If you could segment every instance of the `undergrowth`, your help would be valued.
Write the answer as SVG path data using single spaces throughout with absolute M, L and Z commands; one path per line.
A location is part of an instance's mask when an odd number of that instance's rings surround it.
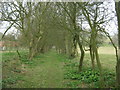
M 86 67 L 86 69 L 84 66 L 82 72 L 79 72 L 78 69 L 78 64 L 77 62 L 73 62 L 73 60 L 69 60 L 64 63 L 66 63 L 65 66 L 65 71 L 66 73 L 64 75 L 64 79 L 69 80 L 69 81 L 66 85 L 72 88 L 82 88 L 80 87 L 87 88 L 100 88 L 100 73 L 98 69 L 94 69 L 94 70 L 89 67 L 90 68 Z M 111 88 L 115 87 L 115 73 L 113 72 L 109 72 L 111 71 L 104 70 L 104 80 L 105 88 Z

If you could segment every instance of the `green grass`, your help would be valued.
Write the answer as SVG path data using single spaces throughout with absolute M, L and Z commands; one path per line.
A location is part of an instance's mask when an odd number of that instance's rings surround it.
M 34 59 L 35 66 L 34 66 L 30 68 L 27 67 L 26 69 L 26 73 L 27 72 L 25 76 L 23 77 L 25 81 L 21 83 L 21 82 L 16 84 L 15 88 L 16 87 L 20 87 L 31 88 L 29 87 L 34 88 L 43 88 L 47 87 L 52 88 L 57 87 L 55 88 L 60 87 L 64 87 L 62 86 L 63 84 L 63 73 L 62 68 L 63 64 L 62 66 L 63 63 L 61 62 L 61 58 L 58 59 L 57 57 L 59 57 L 56 53 L 52 52 L 48 52 L 50 53 L 47 53 L 43 55 L 38 56 L 41 58 L 36 57 L 34 58 L 35 60 Z M 40 62 L 43 61 L 43 63 Z
M 93 71 L 91 70 L 91 66 L 90 55 L 87 53 L 86 53 L 84 62 L 83 67 L 83 72 L 79 73 L 78 70 L 79 61 L 79 57 L 72 59 L 68 59 L 66 55 L 61 54 L 57 54 L 55 51 L 51 51 L 44 54 L 40 54 L 31 60 L 31 61 L 27 59 L 27 53 L 29 52 L 24 51 L 20 51 L 22 58 L 19 60 L 16 52 L 6 52 L 2 53 L 3 69 L 3 74 L 2 72 L 3 78 L 3 86 L 4 88 L 8 87 L 15 88 L 66 88 L 64 87 L 71 88 L 88 88 L 99 87 L 100 83 L 99 82 L 99 72 L 97 68 L 97 65 L 95 71 Z M 106 87 L 114 87 L 115 83 L 115 68 L 116 62 L 115 55 L 113 54 L 108 54 L 107 53 L 105 54 L 100 53 L 100 59 L 103 67 L 105 79 L 105 83 Z M 106 51 L 107 48 L 105 48 L 103 49 Z
M 90 61 L 86 60 L 88 57 L 88 55 L 86 55 L 86 58 L 83 65 L 83 70 L 82 72 L 78 72 L 78 64 L 79 66 L 78 60 L 76 63 L 75 59 L 76 60 L 75 58 L 74 62 L 71 60 L 66 62 L 65 68 L 66 70 L 65 77 L 63 77 L 69 81 L 66 85 L 68 86 L 66 87 L 75 88 L 100 88 L 100 73 L 97 67 L 96 66 L 95 70 L 92 70 L 91 66 L 90 68 Z M 104 75 L 103 75 L 105 82 L 104 80 L 105 87 L 110 88 L 115 87 L 115 72 L 112 70 L 110 70 L 111 68 L 107 69 L 109 68 L 107 67 L 103 67 L 103 71 Z M 113 69 L 115 70 L 115 68 L 112 68 Z M 104 64 L 106 64 L 105 62 Z
M 19 80 L 21 80 L 21 73 L 20 75 L 21 69 L 21 65 L 20 61 L 16 58 L 14 57 L 16 57 L 16 53 L 11 52 L 13 53 L 6 52 L 8 53 L 3 53 L 2 56 L 2 80 L 3 78 L 2 82 L 2 86 L 5 87 L 11 87 Z
M 63 86 L 64 81 L 63 66 L 63 61 L 62 63 L 63 58 L 65 59 L 64 57 L 60 56 L 54 52 L 47 52 L 49 53 L 42 54 L 38 56 L 37 56 L 31 61 L 29 61 L 23 56 L 22 60 L 23 59 L 24 59 L 21 64 L 21 69 L 23 68 L 22 65 L 24 65 L 24 71 L 20 73 L 19 74 L 19 75 L 16 74 L 17 72 L 12 73 L 11 72 L 14 67 L 12 66 L 13 67 L 6 66 L 8 67 L 3 66 L 4 70 L 3 72 L 4 72 L 3 74 L 7 76 L 3 78 L 4 86 L 2 87 L 8 87 L 21 88 L 19 87 L 26 88 L 38 88 L 43 87 L 41 88 L 48 87 L 52 88 L 57 87 L 55 88 L 60 87 L 65 87 Z M 3 55 L 3 58 L 6 59 L 6 55 L 8 59 L 8 56 L 12 57 L 14 56 L 10 55 L 8 53 Z M 7 74 L 7 73 L 11 73 L 11 76 Z M 18 76 L 21 76 L 21 78 L 18 78 Z M 14 64 L 18 64 L 16 63 L 14 62 Z M 12 75 L 13 75 L 15 76 L 13 77 Z M 26 63 L 25 61 L 26 59 Z M 11 63 L 10 61 L 9 63 Z
M 99 55 L 102 66 L 104 69 L 110 70 L 114 72 L 115 72 L 116 60 L 116 56 L 112 54 L 101 54 Z M 86 53 L 84 62 L 84 66 L 89 66 L 87 67 L 91 66 L 90 55 L 87 53 Z M 77 63 L 79 59 L 80 58 L 77 58 Z M 97 66 L 97 65 L 96 64 L 96 66 Z

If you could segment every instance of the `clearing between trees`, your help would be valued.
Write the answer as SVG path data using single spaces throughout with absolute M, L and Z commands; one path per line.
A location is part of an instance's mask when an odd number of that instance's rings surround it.
M 77 68 L 79 64 L 78 58 L 70 59 L 66 56 L 65 55 L 56 53 L 54 50 L 53 50 L 46 53 L 38 55 L 34 58 L 31 61 L 26 59 L 27 52 L 23 51 L 19 52 L 22 56 L 23 57 L 19 60 L 17 57 L 17 56 L 16 52 L 4 52 L 3 55 L 3 88 L 9 87 L 14 88 L 56 88 L 78 88 L 95 87 L 99 87 L 99 72 L 97 69 L 93 71 L 90 67 L 90 58 L 89 54 L 86 54 L 84 64 L 83 72 L 79 73 Z M 104 69 L 108 71 L 103 74 L 105 74 L 106 82 L 105 82 L 107 86 L 114 87 L 115 75 L 115 71 L 113 67 L 115 66 L 115 57 L 116 56 L 107 54 L 105 55 L 101 54 L 100 56 L 102 61 L 103 64 L 104 62 Z M 109 65 L 108 65 L 107 60 L 109 60 Z M 108 57 L 112 57 L 108 59 L 107 59 Z M 111 67 L 108 66 L 112 65 Z M 9 58 L 12 57 L 14 58 Z M 105 59 L 106 57 L 106 61 Z

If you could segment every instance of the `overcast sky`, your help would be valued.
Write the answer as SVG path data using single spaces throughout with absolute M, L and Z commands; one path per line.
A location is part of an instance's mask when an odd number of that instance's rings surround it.
M 111 13 L 110 16 L 115 18 L 110 22 L 109 22 L 107 26 L 106 24 L 106 29 L 108 29 L 108 31 L 110 34 L 111 35 L 112 35 L 117 32 L 117 19 L 114 13 L 112 13 L 114 11 L 115 13 L 115 5 L 114 0 L 106 0 L 104 3 L 105 6 L 109 8 L 108 12 L 110 12 Z M 4 33 L 6 29 L 9 25 L 7 22 L 5 22 L 1 25 L 0 26 L 0 32 Z M 9 33 L 16 32 L 16 31 L 13 27 L 6 33 L 8 34 Z

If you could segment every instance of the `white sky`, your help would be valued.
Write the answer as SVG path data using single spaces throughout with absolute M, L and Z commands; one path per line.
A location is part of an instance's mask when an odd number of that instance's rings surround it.
M 107 0 L 103 3 L 107 6 L 106 7 L 110 8 L 109 9 L 108 13 L 109 12 L 112 14 L 110 16 L 115 18 L 110 22 L 109 22 L 107 26 L 106 24 L 106 29 L 110 30 L 108 31 L 110 35 L 112 35 L 117 32 L 117 19 L 114 13 L 111 12 L 114 11 L 115 13 L 115 5 L 114 0 L 109 0 L 109 2 Z M 7 28 L 9 25 L 7 22 L 5 22 L 1 25 L 0 23 L 0 32 L 4 33 Z M 16 32 L 15 28 L 13 26 L 7 33 L 7 34 L 10 33 Z M 110 1 L 112 3 L 109 3 Z
M 108 3 L 106 0 L 106 5 L 109 9 L 110 14 L 111 12 L 110 16 L 113 17 L 114 17 L 113 20 L 108 23 L 108 25 L 106 25 L 106 29 L 110 30 L 108 32 L 112 35 L 117 32 L 117 17 L 115 16 L 115 4 L 114 0 L 110 0 L 111 3 Z M 114 13 L 112 13 L 113 11 Z

